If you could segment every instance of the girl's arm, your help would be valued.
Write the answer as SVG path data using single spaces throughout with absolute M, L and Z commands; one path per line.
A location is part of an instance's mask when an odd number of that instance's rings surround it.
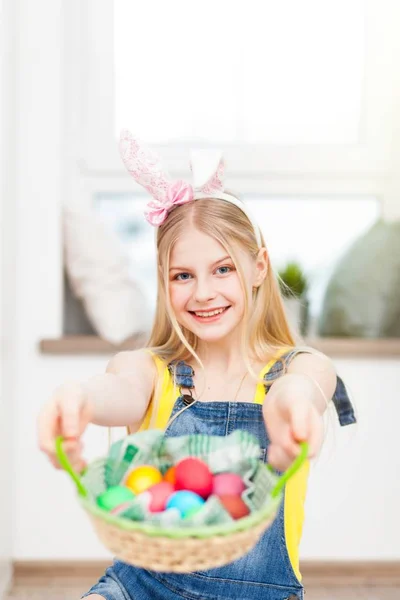
M 95 376 L 82 386 L 89 402 L 93 406 L 92 423 L 105 426 L 135 426 L 141 422 L 145 414 L 154 389 L 157 375 L 155 364 L 150 354 L 141 348 L 140 350 L 117 353 L 108 363 L 105 374 Z
M 287 372 L 273 383 L 266 397 L 263 407 L 263 413 L 271 444 L 268 451 L 269 461 L 278 469 L 285 470 L 299 453 L 299 441 L 307 441 L 309 445 L 309 456 L 313 457 L 318 453 L 322 444 L 324 431 L 322 416 L 336 388 L 336 372 L 332 362 L 324 355 L 316 351 L 311 354 L 302 353 L 296 356 L 289 365 Z

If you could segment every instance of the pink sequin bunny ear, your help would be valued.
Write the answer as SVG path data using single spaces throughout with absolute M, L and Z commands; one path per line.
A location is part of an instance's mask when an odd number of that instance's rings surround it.
M 169 185 L 171 180 L 169 175 L 164 168 L 160 157 L 148 149 L 144 147 L 142 143 L 127 130 L 123 130 L 121 134 L 119 148 L 122 159 L 128 171 L 135 180 L 138 183 L 149 191 L 153 198 L 161 202 L 165 201 Z
M 193 188 L 183 180 L 172 181 L 168 173 L 164 168 L 160 157 L 148 149 L 127 130 L 122 130 L 119 146 L 121 157 L 128 171 L 135 180 L 139 184 L 149 191 L 153 198 L 147 205 L 145 217 L 150 224 L 158 226 L 164 222 L 170 210 L 176 205 L 183 204 L 193 200 Z

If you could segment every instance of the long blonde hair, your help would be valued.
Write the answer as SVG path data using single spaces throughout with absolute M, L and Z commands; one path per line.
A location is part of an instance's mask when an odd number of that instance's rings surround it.
M 222 200 L 209 198 L 195 201 L 178 207 L 171 211 L 163 225 L 158 228 L 157 237 L 157 272 L 158 290 L 155 316 L 151 333 L 147 346 L 156 354 L 167 362 L 175 360 L 187 360 L 191 355 L 201 364 L 196 352 L 198 341 L 194 334 L 178 324 L 172 309 L 169 294 L 169 266 L 171 250 L 182 233 L 191 225 L 201 232 L 210 236 L 220 243 L 231 257 L 237 270 L 245 297 L 245 305 L 241 339 L 243 355 L 248 366 L 250 354 L 261 361 L 269 360 L 276 351 L 283 347 L 294 347 L 295 341 L 286 318 L 278 282 L 268 259 L 268 271 L 265 279 L 253 294 L 253 303 L 251 313 L 249 309 L 250 301 L 244 283 L 244 272 L 235 253 L 235 244 L 247 252 L 255 260 L 259 250 L 252 225 L 244 212 L 234 205 Z M 262 246 L 266 245 L 261 235 Z

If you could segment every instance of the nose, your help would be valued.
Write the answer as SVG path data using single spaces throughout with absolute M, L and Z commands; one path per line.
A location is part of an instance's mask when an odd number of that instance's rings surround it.
M 213 299 L 217 296 L 212 284 L 208 278 L 198 278 L 197 281 L 194 296 L 195 301 L 199 303 L 204 303 Z

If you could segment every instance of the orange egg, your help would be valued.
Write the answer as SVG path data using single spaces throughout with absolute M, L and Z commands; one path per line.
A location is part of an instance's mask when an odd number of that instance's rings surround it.
M 163 478 L 161 473 L 158 469 L 153 466 L 149 465 L 143 465 L 133 470 L 128 476 L 125 482 L 125 485 L 136 494 L 138 494 L 146 490 L 152 486 L 156 484 L 161 482 Z
M 164 481 L 165 481 L 172 484 L 173 485 L 175 485 L 175 467 L 173 466 L 169 468 L 164 475 Z

